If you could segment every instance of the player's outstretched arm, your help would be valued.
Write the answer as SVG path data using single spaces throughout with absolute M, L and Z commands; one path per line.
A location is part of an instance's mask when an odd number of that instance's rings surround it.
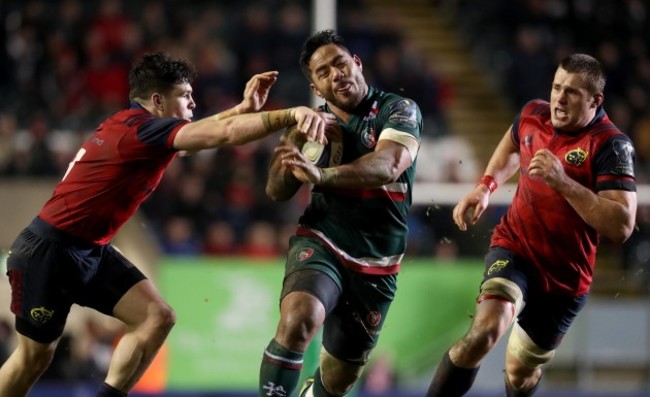
M 233 145 L 241 145 L 267 136 L 296 123 L 299 133 L 304 134 L 307 140 L 325 142 L 326 140 L 324 133 L 326 124 L 334 117 L 303 106 L 293 108 L 263 112 L 236 115 L 223 119 L 216 115 L 212 116 L 184 125 L 175 136 L 173 146 L 177 150 L 195 151 L 205 149 Z

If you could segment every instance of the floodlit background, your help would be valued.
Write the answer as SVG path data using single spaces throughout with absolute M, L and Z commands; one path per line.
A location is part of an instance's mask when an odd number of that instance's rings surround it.
M 514 192 L 513 185 L 500 187 L 481 223 L 463 234 L 451 224 L 451 207 L 475 184 L 496 144 L 526 100 L 547 97 L 557 62 L 571 52 L 587 52 L 599 58 L 608 72 L 605 107 L 611 119 L 636 143 L 640 206 L 637 231 L 623 247 L 602 241 L 591 299 L 546 372 L 539 396 L 648 396 L 650 392 L 650 194 L 650 42 L 650 1 L 646 0 L 316 0 L 312 1 L 48 0 L 0 0 L 0 260 L 15 237 L 41 207 L 82 142 L 102 120 L 127 104 L 126 78 L 131 63 L 144 53 L 163 50 L 194 62 L 200 75 L 193 85 L 197 119 L 237 105 L 249 76 L 269 69 L 281 72 L 266 109 L 317 104 L 297 64 L 301 44 L 314 29 L 335 28 L 346 38 L 350 49 L 361 57 L 368 83 L 416 100 L 425 119 L 410 226 L 409 252 L 399 279 L 399 292 L 363 380 L 352 394 L 360 396 L 422 396 L 445 348 L 468 328 L 491 230 Z M 209 151 L 175 160 L 155 193 L 113 241 L 150 276 L 177 311 L 178 322 L 169 339 L 134 394 L 182 397 L 256 396 L 258 369 L 263 349 L 275 331 L 284 249 L 310 193 L 306 187 L 289 203 L 272 203 L 264 194 L 267 165 L 278 135 L 246 146 Z M 122 329 L 114 320 L 75 307 L 53 364 L 31 395 L 91 397 L 103 379 L 111 350 Z M 503 345 L 487 357 L 470 396 L 503 396 Z M 4 361 L 15 343 L 4 265 L 0 277 L 0 362 Z M 316 345 L 308 353 L 309 372 L 314 367 Z

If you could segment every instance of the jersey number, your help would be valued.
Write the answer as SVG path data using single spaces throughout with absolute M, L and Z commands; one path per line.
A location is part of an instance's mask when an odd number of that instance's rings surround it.
M 61 181 L 65 180 L 65 179 L 72 169 L 76 162 L 78 162 L 85 154 L 87 149 L 81 148 L 76 154 L 73 160 L 70 162 L 66 172 Z

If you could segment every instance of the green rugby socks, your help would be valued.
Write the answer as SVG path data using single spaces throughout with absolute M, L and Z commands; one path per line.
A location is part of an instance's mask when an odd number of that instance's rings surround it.
M 259 397 L 277 396 L 281 395 L 286 396 L 291 396 L 297 386 L 303 365 L 303 353 L 292 351 L 284 347 L 272 339 L 264 352 L 263 358 L 260 370 L 259 387 Z

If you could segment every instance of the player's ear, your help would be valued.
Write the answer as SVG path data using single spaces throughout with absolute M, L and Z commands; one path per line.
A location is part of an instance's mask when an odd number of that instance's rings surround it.
M 164 107 L 164 101 L 162 96 L 158 93 L 154 93 L 151 97 L 152 105 L 153 103 L 154 108 L 160 111 L 162 111 Z
M 604 101 L 604 95 L 601 93 L 596 93 L 593 98 L 594 98 L 594 100 L 592 104 L 592 106 L 597 108 L 598 107 L 602 105 Z
M 310 88 L 313 93 L 320 98 L 323 98 L 323 96 L 320 92 L 315 86 L 314 84 L 310 84 Z
M 353 54 L 353 60 L 358 66 L 361 71 L 363 71 L 363 65 L 361 60 L 359 56 L 355 54 L 354 56 Z

